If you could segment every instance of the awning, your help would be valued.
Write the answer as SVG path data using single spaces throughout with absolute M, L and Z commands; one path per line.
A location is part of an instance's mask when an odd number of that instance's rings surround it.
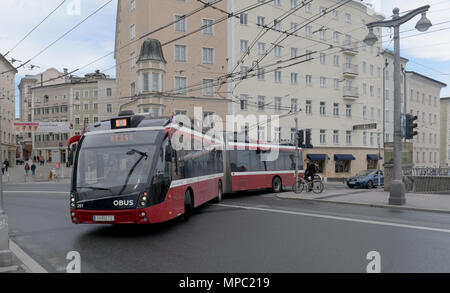
M 382 160 L 384 158 L 380 157 L 379 159 L 379 156 L 375 154 L 376 155 L 372 154 L 368 154 L 367 156 L 367 160 L 372 161 Z
M 338 155 L 334 155 L 334 160 L 337 161 L 349 161 L 356 160 L 354 156 L 350 154 L 336 154 Z
M 314 161 L 324 161 L 329 159 L 327 154 L 308 154 L 307 157 L 309 160 Z

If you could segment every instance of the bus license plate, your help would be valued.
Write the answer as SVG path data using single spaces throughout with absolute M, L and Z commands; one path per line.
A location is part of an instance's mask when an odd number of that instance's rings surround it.
M 97 222 L 113 222 L 115 219 L 115 217 L 113 216 L 94 216 L 94 221 Z

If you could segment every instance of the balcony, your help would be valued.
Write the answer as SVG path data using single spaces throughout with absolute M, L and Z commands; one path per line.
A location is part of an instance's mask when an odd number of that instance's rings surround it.
M 344 66 L 344 68 L 343 73 L 344 77 L 351 77 L 351 78 L 355 77 L 359 75 L 359 69 L 358 65 L 350 64 L 351 63 L 346 63 Z
M 345 54 L 353 56 L 357 55 L 359 52 L 358 43 L 356 42 L 345 42 L 342 47 L 342 52 Z
M 355 87 L 344 87 L 343 91 L 343 95 L 344 99 L 347 99 L 354 100 L 359 98 L 359 89 Z

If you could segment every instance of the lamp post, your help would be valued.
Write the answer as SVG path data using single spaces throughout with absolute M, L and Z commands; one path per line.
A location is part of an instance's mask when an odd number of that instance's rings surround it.
M 8 218 L 6 212 L 4 211 L 3 188 L 3 181 L 2 174 L 0 171 L 0 267 L 6 267 L 11 265 L 12 259 L 12 255 L 9 249 L 9 239 Z M 0 130 L 0 164 L 3 164 L 3 154 L 2 141 L 3 139 Z M 0 125 L 1 123 L 1 116 L 0 118 Z M 1 124 L 0 129 L 1 131 Z
M 402 147 L 401 110 L 401 90 L 400 35 L 400 26 L 419 14 L 423 15 L 417 24 L 416 29 L 423 32 L 429 29 L 432 25 L 426 16 L 426 13 L 430 8 L 429 4 L 411 11 L 403 16 L 399 15 L 400 11 L 397 7 L 393 11 L 393 16 L 391 20 L 382 21 L 378 21 L 367 24 L 369 32 L 364 41 L 367 45 L 372 46 L 379 40 L 373 31 L 373 27 L 387 27 L 394 28 L 394 161 L 393 176 L 390 191 L 389 204 L 394 205 L 402 205 L 406 204 L 405 191 L 405 187 L 402 181 Z

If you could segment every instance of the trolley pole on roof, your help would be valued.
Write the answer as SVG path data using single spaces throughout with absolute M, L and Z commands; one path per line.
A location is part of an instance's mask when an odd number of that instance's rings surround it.
M 298 168 L 299 154 L 299 150 L 298 143 L 299 145 L 298 130 L 298 119 L 299 118 L 295 117 L 295 121 L 296 129 L 294 143 L 295 141 L 295 146 L 296 150 L 295 155 L 295 185 L 297 188 L 298 180 Z

